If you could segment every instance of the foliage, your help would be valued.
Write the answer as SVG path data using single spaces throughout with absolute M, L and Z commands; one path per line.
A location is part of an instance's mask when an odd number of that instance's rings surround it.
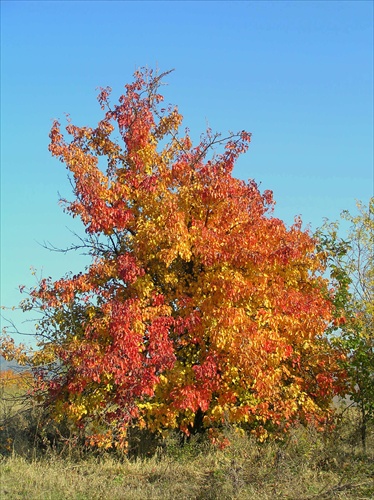
M 20 391 L 24 391 L 29 388 L 32 384 L 32 373 L 29 371 L 25 371 L 17 372 L 11 369 L 5 370 L 0 370 L 0 394 L 4 393 L 7 389 L 11 389 L 16 392 Z
M 370 199 L 368 208 L 359 202 L 357 205 L 358 215 L 352 215 L 347 211 L 342 212 L 342 218 L 350 224 L 346 240 L 342 239 L 338 234 L 340 224 L 326 222 L 324 227 L 320 231 L 321 248 L 325 251 L 329 263 L 331 276 L 335 281 L 339 291 L 336 295 L 336 318 L 334 327 L 339 330 L 336 342 L 350 353 L 344 364 L 350 378 L 350 386 L 347 390 L 350 397 L 360 408 L 362 417 L 361 426 L 363 444 L 365 448 L 366 425 L 369 420 L 374 418 L 374 266 L 374 198 Z
M 87 236 L 71 248 L 84 248 L 93 258 L 85 272 L 56 281 L 41 279 L 37 287 L 31 290 L 21 307 L 43 312 L 38 326 L 39 349 L 28 355 L 5 335 L 2 343 L 4 355 L 33 365 L 36 378 L 35 395 L 48 407 L 55 419 L 68 422 L 96 447 L 126 446 L 128 429 L 132 426 L 163 432 L 177 428 L 187 435 L 209 429 L 214 440 L 226 421 L 252 432 L 261 440 L 284 433 L 295 422 L 323 424 L 328 420 L 331 398 L 339 391 L 341 375 L 337 364 L 342 355 L 324 336 L 333 314 L 332 293 L 323 277 L 324 259 L 316 250 L 316 242 L 297 219 L 291 228 L 272 215 L 273 200 L 271 191 L 260 192 L 255 182 L 238 180 L 231 175 L 236 160 L 249 146 L 251 135 L 245 131 L 223 138 L 209 130 L 194 147 L 187 130 L 183 136 L 179 131 L 182 119 L 176 107 L 161 107 L 162 97 L 158 92 L 163 75 L 157 77 L 150 71 L 139 71 L 116 105 L 110 105 L 110 88 L 101 89 L 98 100 L 105 115 L 96 128 L 74 126 L 69 120 L 66 130 L 71 141 L 65 139 L 57 120 L 50 131 L 50 150 L 70 171 L 75 200 L 60 200 L 69 214 L 82 219 Z

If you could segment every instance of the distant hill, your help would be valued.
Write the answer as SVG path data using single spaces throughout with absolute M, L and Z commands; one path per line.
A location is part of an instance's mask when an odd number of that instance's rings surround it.
M 12 370 L 16 370 L 20 368 L 20 365 L 15 361 L 6 361 L 1 355 L 0 358 L 0 371 L 4 371 L 12 369 Z

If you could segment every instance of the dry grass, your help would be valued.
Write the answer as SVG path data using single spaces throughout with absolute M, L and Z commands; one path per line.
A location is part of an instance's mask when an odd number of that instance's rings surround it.
M 184 446 L 180 446 L 177 436 L 171 437 L 151 457 L 130 459 L 109 454 L 95 456 L 91 453 L 83 456 L 79 449 L 68 448 L 36 450 L 36 441 L 32 434 L 37 432 L 37 411 L 21 412 L 19 407 L 3 401 L 1 408 L 3 422 L 6 415 L 6 424 L 0 432 L 0 471 L 1 477 L 0 498 L 21 499 L 85 499 L 90 500 L 108 498 L 112 500 L 134 499 L 242 499 L 271 500 L 275 499 L 302 500 L 316 499 L 353 500 L 374 498 L 374 431 L 370 430 L 366 456 L 361 450 L 357 430 L 357 416 L 354 410 L 348 411 L 333 433 L 322 435 L 311 429 L 295 428 L 285 443 L 268 443 L 260 445 L 248 436 L 236 433 L 233 429 L 227 428 L 226 433 L 232 445 L 224 450 L 214 449 L 208 442 L 193 440 Z

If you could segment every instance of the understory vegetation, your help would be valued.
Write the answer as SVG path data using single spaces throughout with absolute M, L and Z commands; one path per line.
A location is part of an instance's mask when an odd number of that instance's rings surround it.
M 41 412 L 20 398 L 20 389 L 7 390 L 3 387 L 1 396 L 0 447 L 0 498 L 23 499 L 140 499 L 272 499 L 276 498 L 301 500 L 314 499 L 366 499 L 374 497 L 374 428 L 369 427 L 366 452 L 362 448 L 360 436 L 360 414 L 355 407 L 338 409 L 332 429 L 321 433 L 310 427 L 294 427 L 284 441 L 259 443 L 251 436 L 236 431 L 229 424 L 222 429 L 228 444 L 223 450 L 213 444 L 203 435 L 192 436 L 190 440 L 183 442 L 177 432 L 163 440 L 154 436 L 136 431 L 131 434 L 128 455 L 122 455 L 117 451 L 87 449 L 75 439 L 70 439 L 62 427 L 40 430 Z

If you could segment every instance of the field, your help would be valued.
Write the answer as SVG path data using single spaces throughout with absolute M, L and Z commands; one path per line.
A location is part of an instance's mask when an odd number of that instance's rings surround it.
M 11 397 L 3 391 L 0 410 L 0 471 L 1 477 L 0 498 L 19 499 L 126 499 L 252 499 L 267 500 L 279 498 L 292 500 L 327 499 L 374 499 L 374 433 L 372 427 L 369 431 L 366 454 L 362 450 L 358 428 L 358 414 L 353 408 L 347 410 L 337 422 L 335 429 L 327 434 L 320 433 L 311 428 L 295 428 L 284 442 L 259 444 L 247 435 L 238 434 L 229 425 L 224 431 L 231 445 L 223 450 L 216 449 L 208 441 L 196 438 L 181 446 L 177 435 L 171 436 L 163 443 L 143 439 L 141 447 L 129 457 L 120 456 L 109 452 L 98 454 L 92 452 L 84 453 L 80 448 L 68 443 L 64 446 L 50 446 L 47 435 L 38 434 L 38 412 L 29 407 L 22 407 L 13 397 L 17 395 L 13 390 Z

